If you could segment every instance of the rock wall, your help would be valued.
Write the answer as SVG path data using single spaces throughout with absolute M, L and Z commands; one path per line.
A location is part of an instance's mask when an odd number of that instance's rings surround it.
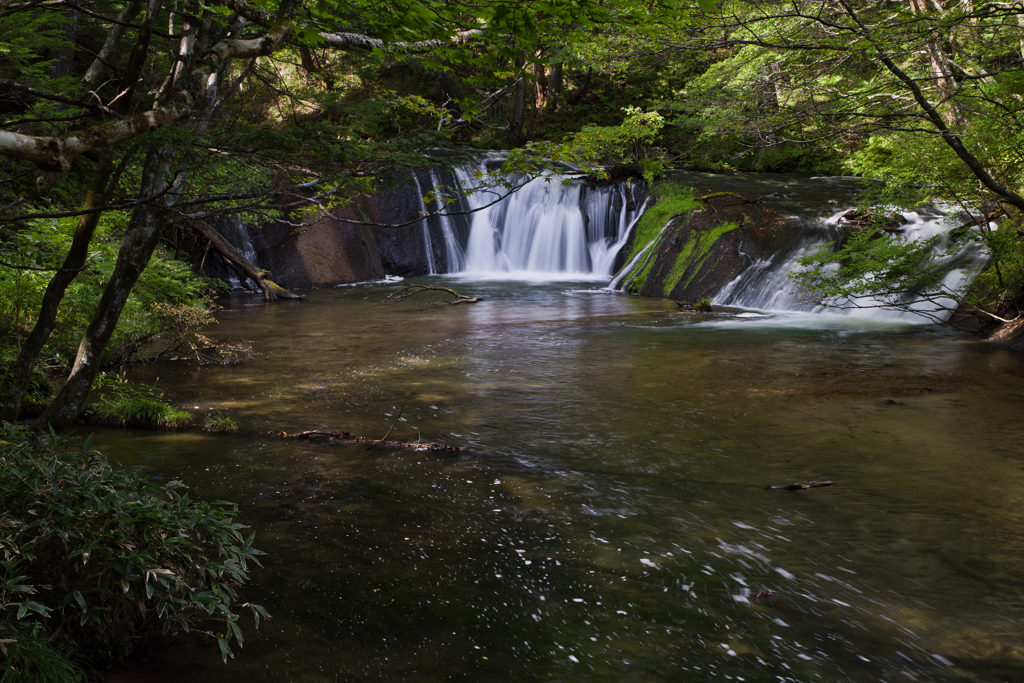
M 288 289 L 303 289 L 382 279 L 387 274 L 405 276 L 427 274 L 429 270 L 422 225 L 418 220 L 422 203 L 411 173 L 407 172 L 385 180 L 377 193 L 355 197 L 351 203 L 308 226 L 298 228 L 283 222 L 269 223 L 259 227 L 247 227 L 237 222 L 217 226 L 218 231 L 245 255 L 271 274 L 270 279 Z M 238 275 L 214 255 L 204 260 L 204 273 L 225 279 L 244 288 L 246 281 L 234 282 Z M 364 225 L 359 222 L 394 224 L 400 227 L 381 227 L 377 225 Z
M 745 269 L 757 262 L 771 257 L 792 240 L 797 240 L 802 227 L 799 221 L 762 203 L 750 203 L 732 196 L 707 199 L 704 208 L 691 211 L 676 217 L 659 241 L 650 260 L 627 284 L 627 289 L 642 295 L 664 297 L 690 302 L 712 297 Z M 706 188 L 695 187 L 697 197 L 707 194 Z
M 301 230 L 280 222 L 266 225 L 254 232 L 253 239 L 259 266 L 270 271 L 272 280 L 286 289 L 303 289 L 361 281 L 383 279 L 384 273 L 373 232 L 364 226 L 354 226 L 330 215 Z

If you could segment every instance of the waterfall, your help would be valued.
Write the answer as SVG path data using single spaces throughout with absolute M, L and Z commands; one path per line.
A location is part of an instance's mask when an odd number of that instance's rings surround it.
M 430 169 L 430 178 L 433 185 L 433 190 L 437 198 L 435 204 L 443 210 L 438 217 L 444 241 L 447 260 L 448 272 L 461 272 L 465 267 L 465 255 L 457 235 L 453 217 L 448 214 L 448 207 L 458 207 L 458 197 L 449 197 L 447 189 L 443 183 L 437 170 Z
M 433 251 L 433 247 L 431 239 L 430 231 L 427 219 L 423 218 L 419 222 L 421 226 L 429 274 L 436 274 L 437 272 Z M 420 213 L 425 216 L 428 212 L 426 204 L 423 198 L 424 195 L 422 187 L 415 173 L 413 173 L 413 180 L 416 188 L 416 192 L 420 205 Z
M 241 254 L 252 263 L 257 263 L 257 252 L 250 234 L 248 226 L 236 217 L 227 217 L 213 221 L 212 227 Z M 232 292 L 241 292 L 258 291 L 257 285 L 247 277 L 240 276 L 237 270 L 213 250 L 212 254 L 208 254 L 203 269 L 207 275 L 221 279 L 230 287 Z
M 458 168 L 456 174 L 471 214 L 468 239 L 463 262 L 450 261 L 450 272 L 485 278 L 540 279 L 605 279 L 611 276 L 617 254 L 628 238 L 629 231 L 639 214 L 634 187 L 623 184 L 595 187 L 579 177 L 564 178 L 553 174 L 545 174 L 528 181 L 518 176 L 510 179 L 513 183 L 523 183 L 521 187 L 499 201 L 494 201 L 509 191 L 501 187 L 492 187 L 486 181 L 487 157 L 478 166 Z
M 883 306 L 886 302 L 871 297 L 856 301 L 836 301 L 824 308 L 799 291 L 789 274 L 800 269 L 797 259 L 813 252 L 822 244 L 841 239 L 840 219 L 846 211 L 841 211 L 824 220 L 805 221 L 802 233 L 770 258 L 755 261 L 718 292 L 712 299 L 712 304 L 765 311 L 784 311 L 833 312 L 865 318 L 919 322 L 948 319 L 957 305 L 952 299 L 927 300 L 911 292 L 901 294 L 896 302 L 902 310 L 889 310 Z M 969 280 L 986 258 L 981 245 L 974 243 L 952 246 L 947 233 L 949 228 L 945 214 L 940 211 L 926 212 L 922 210 L 901 213 L 907 220 L 901 238 L 909 241 L 942 236 L 935 246 L 935 252 L 949 270 L 942 284 L 949 289 L 957 289 Z

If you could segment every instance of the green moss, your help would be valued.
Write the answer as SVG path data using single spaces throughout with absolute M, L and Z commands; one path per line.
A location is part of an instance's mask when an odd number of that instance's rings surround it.
M 685 284 L 689 285 L 701 269 L 711 252 L 713 246 L 721 236 L 737 228 L 739 224 L 733 223 L 724 223 L 710 230 L 701 232 L 693 231 L 689 240 L 683 247 L 677 256 L 672 268 L 663 283 L 663 291 L 665 296 L 669 296 L 679 283 L 684 275 L 689 271 L 690 275 Z
M 637 254 L 641 250 L 654 239 L 671 218 L 699 208 L 699 202 L 695 199 L 693 189 L 670 183 L 662 183 L 654 186 L 652 191 L 653 205 L 647 209 L 637 224 L 631 250 L 627 260 L 634 258 Z

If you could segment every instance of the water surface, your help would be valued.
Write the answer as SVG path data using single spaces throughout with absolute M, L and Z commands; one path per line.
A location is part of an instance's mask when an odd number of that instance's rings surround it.
M 1019 681 L 1023 672 L 1024 476 L 1020 420 L 1024 358 L 940 328 L 818 315 L 680 314 L 672 303 L 601 292 L 593 282 L 521 283 L 430 278 L 486 298 L 480 304 L 424 309 L 425 300 L 378 304 L 395 285 L 320 290 L 301 303 L 237 298 L 220 314 L 215 337 L 252 340 L 257 358 L 236 368 L 170 361 L 140 369 L 137 378 L 160 383 L 171 401 L 206 414 L 230 414 L 246 429 L 345 430 L 369 436 L 445 441 L 468 449 L 457 457 L 332 442 L 295 442 L 241 435 L 103 431 L 96 444 L 115 459 L 159 477 L 181 478 L 200 496 L 237 501 L 267 558 L 244 596 L 267 607 L 274 619 L 248 634 L 244 653 L 225 667 L 212 647 L 189 643 L 133 674 L 146 680 L 237 681 Z M 790 492 L 763 488 L 811 480 L 835 480 L 832 487 Z

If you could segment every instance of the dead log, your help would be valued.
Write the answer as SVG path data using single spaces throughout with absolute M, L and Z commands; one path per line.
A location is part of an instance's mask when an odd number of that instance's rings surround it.
M 304 300 L 306 295 L 295 294 L 281 287 L 269 279 L 270 274 L 266 271 L 261 270 L 247 259 L 215 230 L 204 221 L 192 220 L 187 223 L 190 227 L 209 240 L 210 244 L 233 266 L 241 273 L 256 282 L 262 291 L 267 302 L 277 299 Z

